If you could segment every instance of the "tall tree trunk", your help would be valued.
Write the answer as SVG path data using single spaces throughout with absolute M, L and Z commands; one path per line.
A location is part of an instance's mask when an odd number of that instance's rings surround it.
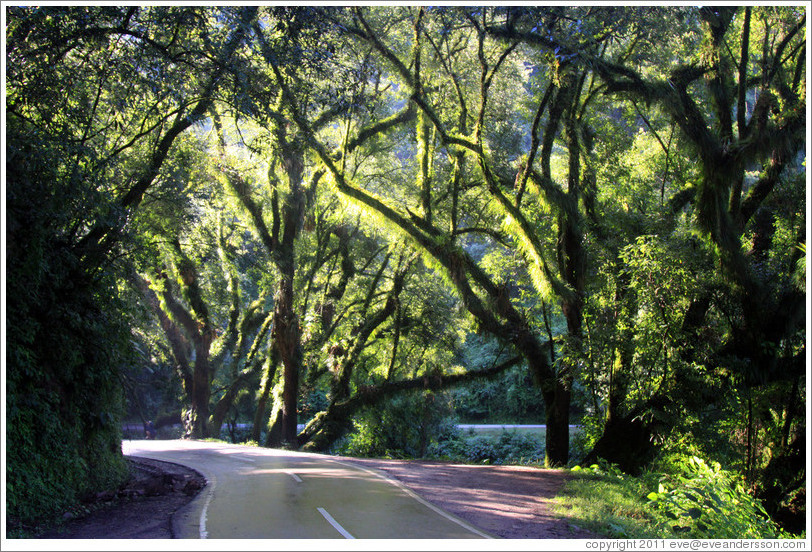
M 212 358 L 213 367 L 222 365 L 222 359 L 230 352 L 232 359 L 232 367 L 231 381 L 224 395 L 216 402 L 210 421 L 209 430 L 213 436 L 219 435 L 228 412 L 234 404 L 240 392 L 248 385 L 252 378 L 263 366 L 267 359 L 258 353 L 268 335 L 273 316 L 260 311 L 261 306 L 264 302 L 264 297 L 253 302 L 246 311 L 238 324 L 232 320 L 229 324 L 229 334 L 234 326 L 239 326 L 239 331 L 233 331 L 234 336 L 226 335 L 226 345 L 230 350 L 224 350 Z M 258 326 L 258 330 L 249 349 L 248 344 L 249 336 Z
M 193 387 L 191 399 L 191 407 L 187 414 L 187 435 L 191 438 L 220 437 L 209 434 L 208 426 L 209 410 L 209 402 L 211 397 L 210 378 L 210 366 L 208 357 L 211 340 L 207 337 L 203 337 L 195 347 L 196 351 L 193 373 Z
M 283 445 L 283 412 L 282 393 L 284 386 L 283 375 L 282 379 L 272 388 L 273 400 L 271 413 L 268 421 L 266 438 L 263 444 L 264 447 L 278 448 Z
M 186 414 L 186 436 L 190 438 L 201 438 L 210 437 L 208 431 L 209 403 L 211 396 L 211 375 L 210 348 L 216 334 L 211 324 L 207 306 L 202 295 L 197 267 L 188 257 L 181 247 L 179 240 L 175 238 L 170 244 L 174 254 L 178 273 L 183 289 L 183 294 L 189 305 L 189 310 L 177 302 L 169 290 L 168 280 L 163 295 L 165 303 L 184 328 L 194 346 L 194 358 L 192 370 L 192 382 L 191 405 Z
M 277 265 L 281 273 L 279 287 L 275 299 L 274 324 L 273 334 L 274 347 L 281 361 L 283 370 L 282 414 L 282 444 L 294 444 L 296 437 L 299 375 L 302 363 L 301 336 L 298 318 L 295 313 L 293 302 L 294 301 L 293 280 L 295 267 L 293 246 L 287 249 L 281 247 L 276 250 Z M 286 226 L 285 234 L 289 233 Z
M 195 357 L 192 369 L 192 389 L 190 407 L 186 413 L 185 423 L 186 437 L 193 438 L 219 437 L 219 435 L 210 435 L 209 430 L 209 405 L 211 398 L 211 366 L 209 358 L 211 344 L 215 333 L 209 327 L 205 327 L 191 338 L 194 343 Z
M 278 354 L 276 350 L 272 348 L 266 360 L 264 373 L 261 382 L 255 415 L 254 416 L 251 436 L 251 440 L 257 443 L 261 442 L 261 433 L 263 424 L 267 419 L 265 415 L 267 408 L 267 402 L 273 387 L 273 380 L 276 372 L 278 361 Z
M 203 302 L 196 282 L 197 274 L 195 266 L 187 263 L 182 274 L 187 293 L 192 304 L 192 311 L 188 310 L 176 300 L 169 287 L 168 278 L 163 275 L 164 282 L 159 292 L 167 309 L 173 318 L 164 313 L 156 294 L 140 276 L 135 275 L 136 283 L 157 315 L 172 349 L 173 355 L 181 373 L 183 387 L 189 401 L 189 406 L 184 415 L 185 435 L 190 438 L 199 438 L 208 437 L 209 402 L 211 397 L 211 379 L 210 348 L 215 335 L 208 322 L 207 310 Z M 178 321 L 185 333 L 185 338 L 173 319 Z M 191 354 L 187 354 L 188 342 L 191 342 Z
M 271 448 L 277 448 L 281 447 L 283 442 L 282 435 L 282 423 L 283 417 L 281 405 L 274 404 L 273 409 L 269 418 L 266 438 L 263 446 Z
M 160 325 L 169 344 L 183 391 L 187 396 L 191 395 L 193 385 L 192 380 L 192 373 L 189 358 L 189 343 L 179 327 L 175 324 L 161 307 L 160 301 L 155 291 L 150 287 L 150 283 L 140 275 L 132 268 L 130 274 L 132 280 L 159 321 Z
M 273 164 L 268 174 L 273 197 L 272 224 L 270 232 L 262 215 L 262 209 L 250 196 L 249 187 L 236 171 L 222 165 L 229 187 L 246 209 L 280 275 L 276 293 L 273 320 L 272 347 L 283 368 L 282 404 L 272 415 L 279 415 L 281 434 L 279 440 L 270 432 L 266 442 L 273 446 L 296 446 L 299 380 L 303 361 L 300 324 L 295 308 L 294 280 L 296 271 L 296 260 L 295 245 L 303 225 L 306 206 L 309 195 L 302 182 L 304 170 L 304 146 L 296 136 L 288 136 L 288 127 L 280 122 L 273 130 L 278 150 L 278 163 Z M 322 172 L 318 170 L 313 176 L 308 189 L 314 191 Z M 287 194 L 278 194 L 278 187 L 284 183 L 287 187 Z M 282 208 L 278 209 L 280 195 L 285 199 Z M 279 230 L 283 226 L 282 235 L 279 240 Z
M 581 351 L 583 328 L 583 298 L 585 285 L 586 255 L 583 246 L 583 235 L 580 229 L 581 217 L 578 205 L 581 193 L 581 145 L 578 138 L 577 117 L 580 93 L 571 94 L 566 87 L 560 93 L 565 100 L 571 100 L 565 124 L 566 138 L 569 154 L 568 186 L 566 203 L 559 217 L 558 261 L 561 277 L 573 292 L 562 297 L 561 308 L 567 322 L 568 336 L 565 346 L 577 355 Z M 553 466 L 563 466 L 569 462 L 569 413 L 572 393 L 573 367 L 569 362 L 563 362 L 552 383 L 552 395 L 544 400 L 547 410 L 547 445 L 546 462 Z
M 546 429 L 545 442 L 545 465 L 549 467 L 558 467 L 565 466 L 569 460 L 569 412 L 571 397 L 572 377 L 557 377 L 552 381 L 546 381 L 542 387 L 542 394 L 545 404 Z
M 305 210 L 306 196 L 302 181 L 304 159 L 302 146 L 293 139 L 288 138 L 284 127 L 279 126 L 276 132 L 277 142 L 280 146 L 282 166 L 288 186 L 288 194 L 282 212 L 282 220 L 284 227 L 282 238 L 274 252 L 274 261 L 280 273 L 280 281 L 275 303 L 275 314 L 273 336 L 283 367 L 282 418 L 282 445 L 296 448 L 299 379 L 302 365 L 301 331 L 299 325 L 299 320 L 294 307 L 294 280 L 296 267 L 295 250 L 295 242 L 301 229 Z

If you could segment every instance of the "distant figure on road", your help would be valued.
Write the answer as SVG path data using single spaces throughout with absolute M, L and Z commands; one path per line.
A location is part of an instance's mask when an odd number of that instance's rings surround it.
M 154 425 L 152 421 L 150 419 L 145 425 L 145 429 L 146 439 L 155 439 L 156 437 L 156 430 Z

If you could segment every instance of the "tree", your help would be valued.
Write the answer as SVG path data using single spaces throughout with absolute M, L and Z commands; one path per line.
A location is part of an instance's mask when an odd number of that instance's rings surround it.
M 205 268 L 205 258 L 213 254 L 200 249 L 201 243 L 196 243 L 198 262 L 187 254 L 178 236 L 169 238 L 164 258 L 146 279 L 133 270 L 131 279 L 142 295 L 144 300 L 157 319 L 169 344 L 188 407 L 183 418 L 188 438 L 219 437 L 221 428 L 229 409 L 234 405 L 236 397 L 251 377 L 259 371 L 262 358 L 257 359 L 257 353 L 268 330 L 268 324 L 262 322 L 270 318 L 265 311 L 265 297 L 261 295 L 255 299 L 242 293 L 238 278 L 228 254 L 223 224 L 221 219 L 217 231 L 215 247 L 222 273 L 220 279 L 227 289 L 228 312 L 218 316 L 214 309 L 219 310 L 217 286 L 204 286 L 203 282 L 211 277 L 211 272 L 202 275 L 198 263 Z M 223 395 L 213 404 L 214 384 L 218 380 L 224 387 Z
M 383 66 L 409 90 L 408 106 L 386 119 L 386 124 L 374 123 L 356 133 L 362 139 L 400 125 L 413 104 L 419 113 L 416 130 L 418 167 L 413 190 L 421 205 L 419 214 L 406 208 L 404 213 L 394 206 L 396 200 L 377 196 L 350 181 L 346 170 L 335 162 L 339 158 L 344 166 L 348 151 L 331 152 L 319 141 L 311 124 L 294 108 L 294 117 L 331 174 L 337 191 L 382 219 L 409 238 L 450 281 L 482 329 L 510 342 L 521 352 L 545 394 L 548 427 L 547 446 L 548 461 L 556 466 L 568 462 L 570 368 L 554 369 L 543 334 L 532 327 L 505 283 L 498 284 L 462 246 L 461 234 L 483 231 L 478 228 L 460 228 L 460 189 L 470 172 L 464 165 L 470 158 L 483 182 L 476 192 L 484 191 L 488 207 L 506 224 L 496 229 L 486 228 L 486 234 L 500 236 L 504 230 L 511 242 L 499 237 L 500 242 L 523 252 L 530 281 L 542 300 L 560 296 L 575 341 L 580 335 L 580 305 L 584 273 L 575 214 L 579 197 L 580 155 L 574 126 L 579 106 L 573 100 L 572 87 L 577 86 L 578 78 L 556 91 L 555 113 L 549 117 L 543 157 L 547 167 L 562 114 L 569 108 L 571 163 L 569 191 L 563 194 L 546 173 L 533 180 L 560 213 L 559 236 L 564 247 L 556 254 L 561 276 L 556 276 L 542 244 L 545 237 L 531 222 L 533 215 L 521 211 L 521 193 L 515 203 L 505 190 L 513 189 L 514 176 L 490 157 L 489 148 L 499 147 L 498 125 L 494 124 L 494 135 L 489 134 L 491 86 L 517 44 L 498 50 L 489 42 L 483 24 L 493 17 L 492 12 L 460 13 L 468 23 L 458 36 L 440 33 L 449 44 L 432 44 L 426 10 L 417 10 L 411 17 L 414 32 L 409 53 L 401 53 L 386 44 L 368 17 L 380 14 L 358 10 L 342 15 L 341 24 L 353 36 L 369 44 L 383 61 Z M 455 84 L 456 101 L 449 105 L 434 99 L 430 84 L 441 79 L 428 72 L 422 51 L 431 45 L 441 63 L 432 68 Z M 477 48 L 476 62 L 481 70 L 481 81 L 471 90 L 458 75 L 456 64 L 472 62 L 465 47 L 450 48 L 454 40 Z M 434 139 L 447 151 L 452 166 L 446 165 L 447 178 L 438 178 Z M 554 89 L 551 84 L 549 92 L 540 99 L 536 127 Z M 444 231 L 437 221 L 439 208 L 444 208 L 444 217 L 451 228 Z M 436 24 L 446 30 L 443 11 L 439 12 Z M 469 116 L 471 98 L 479 104 L 478 111 Z M 536 136 L 530 157 L 535 155 L 540 143 Z M 295 106 L 292 94 L 282 97 Z
M 647 81 L 631 69 L 596 65 L 608 83 L 609 91 L 627 94 L 662 106 L 692 145 L 700 162 L 701 172 L 697 186 L 681 196 L 683 202 L 692 201 L 698 230 L 707 237 L 724 272 L 727 295 L 736 305 L 737 314 L 732 320 L 722 346 L 715 353 L 716 361 L 732 367 L 747 387 L 760 385 L 776 379 L 791 382 L 800 375 L 798 358 L 783 348 L 763 348 L 764 343 L 792 343 L 804 310 L 801 290 L 764 276 L 759 266 L 764 253 L 772 246 L 768 197 L 791 172 L 804 127 L 800 113 L 804 108 L 802 42 L 799 36 L 805 17 L 790 10 L 769 14 L 755 10 L 764 27 L 759 64 L 749 39 L 755 28 L 752 9 L 740 10 L 700 9 L 699 16 L 705 25 L 704 57 L 698 64 L 681 66 L 671 72 L 669 81 Z M 689 322 L 698 329 L 710 306 L 706 295 L 691 305 L 696 318 Z M 704 78 L 698 93 L 690 93 L 689 87 Z M 702 100 L 709 102 L 709 115 L 699 110 Z M 746 254 L 743 240 L 752 240 L 751 252 Z M 753 181 L 746 176 L 752 170 L 760 175 Z M 798 256 L 797 251 L 788 259 L 791 265 Z M 739 46 L 731 51 L 729 43 Z
M 14 429 L 9 435 L 9 516 L 27 523 L 48 516 L 85 494 L 116 484 L 126 474 L 118 443 L 122 393 L 116 373 L 127 352 L 127 330 L 118 324 L 114 261 L 126 236 L 126 223 L 160 173 L 167 154 L 179 135 L 199 120 L 213 91 L 220 85 L 225 63 L 241 43 L 254 10 L 248 7 L 230 12 L 237 29 L 209 33 L 209 46 L 197 51 L 190 37 L 197 29 L 183 12 L 132 8 L 16 8 L 9 10 L 7 95 L 8 229 L 9 288 L 16 296 L 9 304 L 8 425 Z M 161 27 L 174 34 L 150 36 L 148 27 Z M 178 77 L 160 80 L 163 73 Z M 88 77 L 74 82 L 77 73 Z
M 798 512 L 804 431 L 805 235 L 803 140 L 805 129 L 805 14 L 796 7 L 414 7 L 267 7 L 259 8 L 15 8 L 10 11 L 8 97 L 10 315 L 18 322 L 9 333 L 16 442 L 33 442 L 33 404 L 73 428 L 78 417 L 58 414 L 56 395 L 79 405 L 85 372 L 107 398 L 118 386 L 103 365 L 131 364 L 126 328 L 105 320 L 129 321 L 134 342 L 173 360 L 189 415 L 189 436 L 215 436 L 235 415 L 254 418 L 253 440 L 268 445 L 327 450 L 366 412 L 403 393 L 436 390 L 510 372 L 517 386 L 533 381 L 543 400 L 533 405 L 547 422 L 546 459 L 550 466 L 570 463 L 570 413 L 583 407 L 591 451 L 582 462 L 606 460 L 632 472 L 684 445 L 736 469 L 788 524 Z M 155 319 L 118 315 L 136 295 Z M 88 345 L 73 349 L 62 337 L 86 334 Z M 105 398 L 93 408 L 115 414 L 114 401 Z M 90 76 L 65 87 L 76 71 Z M 483 354 L 478 339 L 496 347 Z M 65 374 L 46 370 L 65 364 Z

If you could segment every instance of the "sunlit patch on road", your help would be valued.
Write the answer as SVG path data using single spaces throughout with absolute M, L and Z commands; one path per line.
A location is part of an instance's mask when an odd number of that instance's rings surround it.
M 398 483 L 366 468 L 353 466 L 324 455 L 201 441 L 130 441 L 122 445 L 125 454 L 184 464 L 202 473 L 210 483 L 207 490 L 173 518 L 173 528 L 178 538 L 305 539 L 344 539 L 489 538 L 485 534 L 428 503 Z

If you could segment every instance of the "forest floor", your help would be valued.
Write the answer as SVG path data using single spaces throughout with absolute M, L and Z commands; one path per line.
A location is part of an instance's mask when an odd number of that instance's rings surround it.
M 551 503 L 566 479 L 566 472 L 522 466 L 494 466 L 453 464 L 426 461 L 386 460 L 335 457 L 339 460 L 384 473 L 429 502 L 496 537 L 512 539 L 548 539 L 599 538 L 553 513 Z M 141 458 L 127 457 L 133 466 L 131 479 L 115 493 L 103 493 L 86 506 L 89 512 L 81 516 L 66 515 L 62 523 L 37 535 L 43 539 L 172 539 L 171 518 L 173 513 L 193 499 L 206 482 L 199 473 L 180 465 Z

